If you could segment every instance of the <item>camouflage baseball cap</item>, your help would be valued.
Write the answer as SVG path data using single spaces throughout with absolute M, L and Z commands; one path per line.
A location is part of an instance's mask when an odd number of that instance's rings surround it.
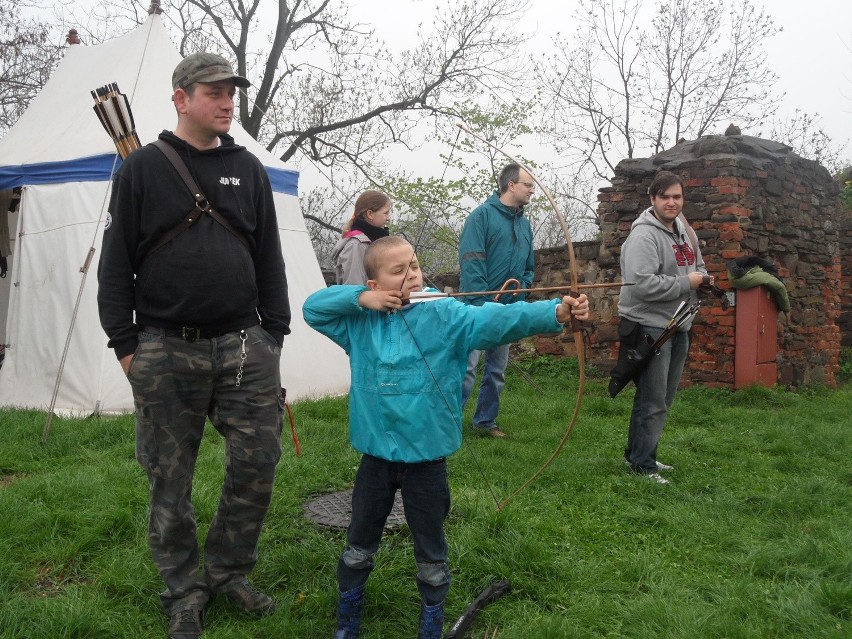
M 219 81 L 232 79 L 237 87 L 247 88 L 252 84 L 245 78 L 235 74 L 231 65 L 225 58 L 216 54 L 201 52 L 188 55 L 178 64 L 173 73 L 172 78 L 173 89 L 185 88 L 196 82 L 210 83 Z

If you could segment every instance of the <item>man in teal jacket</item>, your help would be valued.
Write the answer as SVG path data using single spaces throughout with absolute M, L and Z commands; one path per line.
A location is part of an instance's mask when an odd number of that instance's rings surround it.
M 349 399 L 350 439 L 354 448 L 363 453 L 353 489 L 351 522 L 347 532 L 347 545 L 339 561 L 337 572 L 339 591 L 337 639 L 353 639 L 359 635 L 364 590 L 397 489 L 401 490 L 407 523 L 411 531 L 418 570 L 417 583 L 422 600 L 419 639 L 440 639 L 443 621 L 443 607 L 450 581 L 443 522 L 449 511 L 450 501 L 446 457 L 458 449 L 462 441 L 460 388 L 470 350 L 491 348 L 533 334 L 559 331 L 572 314 L 580 320 L 588 318 L 588 300 L 584 296 L 508 306 L 490 303 L 477 308 L 446 297 L 405 304 L 411 294 L 422 290 L 422 275 L 412 246 L 402 238 L 392 236 L 372 241 L 364 258 L 368 286 L 340 285 L 320 290 L 307 298 L 302 310 L 307 323 L 345 349 L 350 357 L 351 387 Z
M 499 192 L 494 193 L 468 216 L 461 235 L 459 249 L 460 275 L 460 292 L 499 290 L 509 278 L 518 280 L 521 288 L 531 288 L 534 274 L 534 255 L 530 222 L 524 215 L 523 207 L 528 204 L 534 192 L 535 185 L 530 174 L 514 162 L 504 167 L 498 178 Z M 505 381 L 505 370 L 508 364 L 509 344 L 503 344 L 485 351 L 484 367 L 473 424 L 478 432 L 495 437 L 504 437 L 505 433 L 497 427 L 496 420 L 499 410 L 499 400 Z M 484 351 L 475 350 L 470 353 L 467 370 L 462 389 L 462 406 L 466 403 L 475 383 L 478 363 Z M 525 294 L 503 295 L 496 301 L 503 304 L 509 304 L 525 300 Z M 461 298 L 468 304 L 480 306 L 491 299 L 485 295 Z

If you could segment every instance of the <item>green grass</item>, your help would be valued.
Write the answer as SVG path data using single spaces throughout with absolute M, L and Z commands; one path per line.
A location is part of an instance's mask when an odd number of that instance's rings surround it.
M 564 433 L 576 396 L 576 366 L 551 362 L 527 367 L 543 395 L 510 372 L 499 423 L 510 437 L 497 441 L 471 435 L 450 461 L 453 508 L 447 525 L 453 583 L 446 610 L 451 622 L 490 581 L 509 578 L 514 590 L 480 614 L 471 637 L 512 639 L 582 637 L 673 638 L 803 638 L 852 636 L 852 430 L 852 387 L 794 393 L 757 388 L 735 393 L 693 387 L 679 393 L 660 447 L 660 459 L 675 466 L 669 486 L 660 486 L 626 473 L 622 453 L 633 388 L 610 401 L 603 380 L 589 383 L 578 424 L 562 453 L 534 485 L 497 514 L 492 494 L 504 498 L 541 464 Z M 0 638 L 164 638 L 166 622 L 158 607 L 159 580 L 145 546 L 147 484 L 134 458 L 132 418 L 57 420 L 47 445 L 39 444 L 45 414 L 25 411 L 0 412 Z M 346 438 L 346 401 L 332 398 L 294 406 L 303 452 L 297 459 L 288 435 L 253 582 L 277 597 L 279 612 L 263 620 L 247 619 L 219 600 L 208 609 L 206 639 L 331 637 L 336 596 L 335 566 L 345 533 L 317 527 L 302 517 L 302 504 L 313 495 L 350 487 L 358 461 Z M 405 528 L 385 538 L 368 589 L 363 639 L 415 637 L 418 600 L 410 535 Z M 211 427 L 202 447 L 195 484 L 195 502 L 202 536 L 217 502 L 222 473 L 223 442 Z

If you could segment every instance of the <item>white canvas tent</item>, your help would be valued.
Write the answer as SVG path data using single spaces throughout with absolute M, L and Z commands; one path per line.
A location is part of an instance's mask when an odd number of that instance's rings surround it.
M 131 390 L 99 324 L 96 301 L 97 286 L 96 269 L 109 196 L 110 178 L 120 160 L 92 108 L 91 90 L 115 81 L 129 98 L 142 144 L 153 141 L 162 129 L 173 129 L 177 119 L 171 100 L 171 73 L 181 57 L 167 36 L 159 15 L 151 15 L 142 26 L 122 37 L 95 47 L 69 46 L 62 63 L 19 121 L 0 142 L 0 190 L 23 187 L 19 212 L 10 219 L 13 252 L 8 277 L 0 282 L 0 340 L 7 345 L 5 362 L 0 370 L 0 406 L 49 408 L 67 341 L 68 345 L 54 412 L 85 414 L 96 412 L 122 412 L 133 410 Z M 293 313 L 292 334 L 286 338 L 282 354 L 282 380 L 290 399 L 346 393 L 349 381 L 348 363 L 342 350 L 304 324 L 300 310 L 307 295 L 325 285 L 302 218 L 297 197 L 297 173 L 288 169 L 234 122 L 230 134 L 263 161 L 272 181 Z M 82 272 L 90 247 L 95 248 L 88 275 Z

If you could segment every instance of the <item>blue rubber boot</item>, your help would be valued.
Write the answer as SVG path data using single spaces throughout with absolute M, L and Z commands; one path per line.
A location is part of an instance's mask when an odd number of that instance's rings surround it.
M 362 610 L 364 601 L 364 593 L 365 587 L 363 585 L 345 592 L 340 592 L 339 597 L 337 613 L 337 629 L 333 639 L 355 639 L 359 636 Z
M 441 639 L 444 619 L 444 601 L 434 606 L 429 606 L 424 603 L 421 604 L 418 639 Z

